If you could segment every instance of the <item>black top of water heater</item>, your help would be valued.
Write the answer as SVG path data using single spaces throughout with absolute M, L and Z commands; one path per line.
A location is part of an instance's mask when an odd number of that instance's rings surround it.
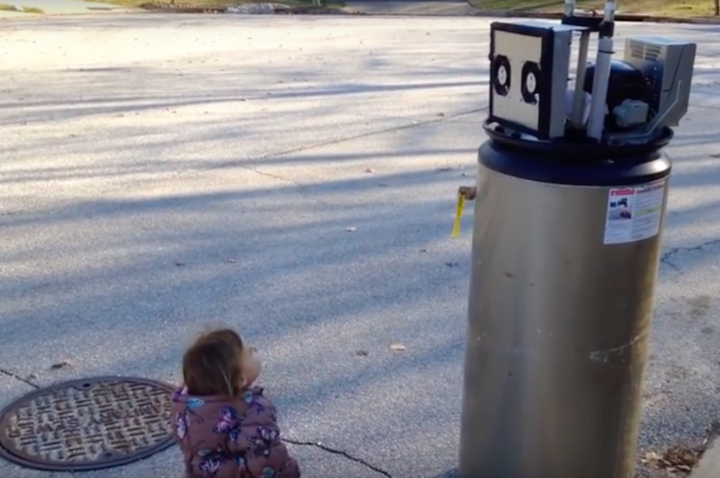
M 620 186 L 650 182 L 666 177 L 670 174 L 671 162 L 660 152 L 673 138 L 673 131 L 667 127 L 662 128 L 656 136 L 644 143 L 609 144 L 596 142 L 585 139 L 564 139 L 541 141 L 527 138 L 486 121 L 483 126 L 489 138 L 481 147 L 479 153 L 479 161 L 488 168 L 507 175 L 533 181 L 556 184 L 579 186 Z

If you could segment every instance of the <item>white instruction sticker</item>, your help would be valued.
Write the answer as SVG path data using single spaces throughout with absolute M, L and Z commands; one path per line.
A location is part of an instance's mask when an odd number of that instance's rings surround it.
M 662 208 L 665 197 L 666 180 L 639 186 L 613 189 L 609 190 L 606 223 L 604 235 L 604 244 L 618 244 L 634 242 L 653 237 L 658 234 L 662 217 Z

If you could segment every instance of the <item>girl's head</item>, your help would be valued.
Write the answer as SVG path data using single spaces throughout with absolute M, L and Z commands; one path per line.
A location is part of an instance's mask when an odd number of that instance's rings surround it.
M 250 386 L 258 377 L 260 370 L 260 365 L 251 347 L 247 347 L 241 337 L 231 329 L 223 328 L 201 335 L 185 353 L 183 359 L 183 378 L 189 394 L 194 395 L 217 395 L 238 396 L 243 388 Z

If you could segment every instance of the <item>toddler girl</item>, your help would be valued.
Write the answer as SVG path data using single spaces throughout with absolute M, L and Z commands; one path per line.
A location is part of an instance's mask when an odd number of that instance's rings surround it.
M 275 407 L 263 394 L 263 389 L 253 385 L 260 372 L 260 364 L 252 349 L 233 330 L 221 329 L 202 336 L 187 350 L 183 358 L 184 387 L 174 394 L 172 406 L 173 431 L 184 456 L 187 478 L 300 478 L 298 463 L 291 457 L 280 438 Z

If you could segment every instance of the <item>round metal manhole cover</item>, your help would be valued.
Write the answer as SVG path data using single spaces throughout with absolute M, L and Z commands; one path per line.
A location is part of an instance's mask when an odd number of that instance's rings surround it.
M 118 466 L 146 458 L 171 446 L 173 442 L 170 427 L 172 385 L 145 379 L 122 377 L 101 377 L 61 383 L 35 391 L 18 399 L 0 412 L 0 455 L 10 461 L 31 468 L 50 471 L 88 471 Z

